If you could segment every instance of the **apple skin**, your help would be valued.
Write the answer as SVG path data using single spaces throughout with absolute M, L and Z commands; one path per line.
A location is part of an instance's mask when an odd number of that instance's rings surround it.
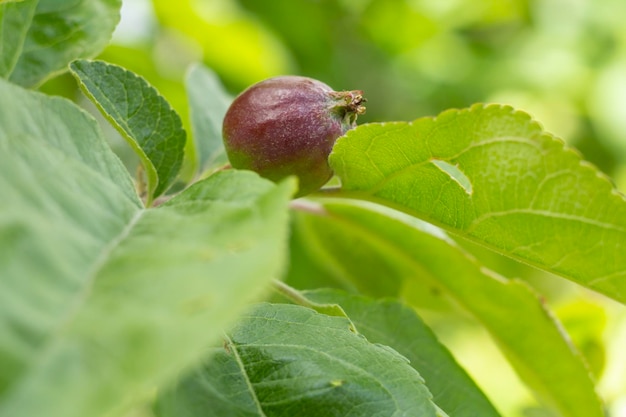
M 280 76 L 265 80 L 253 85 L 236 97 L 226 113 L 223 124 L 223 141 L 232 168 L 252 170 L 275 182 L 292 175 L 298 176 L 299 188 L 297 197 L 306 195 L 319 189 L 332 177 L 333 173 L 328 163 L 328 157 L 337 138 L 356 126 L 356 117 L 364 112 L 362 92 L 358 90 L 337 92 L 327 85 L 317 80 L 299 76 Z

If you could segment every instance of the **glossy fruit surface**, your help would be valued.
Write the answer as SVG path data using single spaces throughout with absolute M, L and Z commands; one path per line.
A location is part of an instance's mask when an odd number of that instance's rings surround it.
M 337 138 L 355 126 L 357 115 L 364 113 L 362 91 L 335 92 L 327 85 L 311 78 L 296 76 L 281 76 L 262 81 L 248 88 L 235 99 L 226 113 L 223 125 L 223 137 L 226 151 L 233 168 L 253 170 L 274 182 L 295 174 L 299 180 L 299 197 L 320 189 L 331 177 L 332 171 L 328 164 L 328 157 Z

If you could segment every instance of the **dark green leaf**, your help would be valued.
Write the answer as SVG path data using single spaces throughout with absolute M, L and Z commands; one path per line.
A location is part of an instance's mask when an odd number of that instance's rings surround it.
M 86 95 L 96 104 L 103 114 L 120 132 L 139 156 L 145 169 L 148 183 L 148 202 L 165 192 L 176 178 L 183 161 L 186 135 L 180 118 L 165 99 L 146 81 L 141 77 L 120 67 L 100 61 L 79 60 L 72 63 L 70 68 Z
M 339 304 L 346 312 L 359 333 L 365 336 L 370 342 L 390 346 L 408 359 L 412 367 L 416 369 L 425 380 L 429 391 L 433 394 L 434 402 L 451 417 L 497 417 L 499 414 L 469 376 L 456 362 L 448 350 L 440 344 L 433 332 L 428 328 L 414 310 L 394 300 L 375 300 L 334 290 L 305 291 L 304 296 L 316 302 Z
M 419 374 L 410 367 L 406 359 L 388 347 L 370 343 L 365 338 L 352 332 L 350 321 L 345 318 L 322 315 L 302 306 L 280 304 L 261 304 L 243 318 L 230 333 L 225 348 L 215 359 L 184 381 L 177 389 L 163 397 L 159 405 L 160 417 L 290 416 L 324 417 L 363 416 L 440 416 Z

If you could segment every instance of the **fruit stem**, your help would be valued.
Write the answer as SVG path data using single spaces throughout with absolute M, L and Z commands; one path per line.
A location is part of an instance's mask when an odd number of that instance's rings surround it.
M 355 127 L 357 116 L 366 113 L 366 107 L 362 104 L 367 101 L 363 96 L 363 92 L 360 90 L 353 90 L 351 91 L 331 92 L 330 95 L 335 101 L 335 105 L 331 108 L 335 113 L 341 117 L 341 119 L 351 127 Z

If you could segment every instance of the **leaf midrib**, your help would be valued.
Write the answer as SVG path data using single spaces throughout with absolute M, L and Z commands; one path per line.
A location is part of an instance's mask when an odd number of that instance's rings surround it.
M 247 347 L 255 347 L 259 348 L 276 347 L 288 348 L 294 350 L 302 350 L 324 356 L 333 362 L 338 362 L 346 368 L 354 370 L 359 374 L 364 375 L 375 381 L 380 388 L 384 391 L 388 398 L 392 400 L 395 406 L 396 413 L 400 408 L 396 398 L 388 388 L 377 376 L 363 368 L 340 357 L 331 355 L 327 352 L 304 345 L 299 344 L 277 343 L 250 343 L 244 345 Z M 253 386 L 245 369 L 245 365 L 242 361 L 237 349 L 237 345 L 229 338 L 229 348 L 235 353 L 236 359 L 253 398 L 263 416 L 266 417 L 263 411 Z M 307 323 L 293 322 L 286 322 L 290 324 L 302 325 Z M 257 319 L 259 317 L 251 317 Z M 312 326 L 317 328 L 320 326 Z
M 530 208 L 518 208 L 499 211 L 488 212 L 474 219 L 463 233 L 472 234 L 472 230 L 476 228 L 482 222 L 494 217 L 500 217 L 517 214 L 529 214 L 549 218 L 572 221 L 586 224 L 592 226 L 609 230 L 621 232 L 626 234 L 626 228 L 612 223 L 601 222 L 591 218 L 581 216 Z
M 230 350 L 233 354 L 244 380 L 250 394 L 258 412 L 260 417 L 267 417 L 263 410 L 260 402 L 253 387 L 252 383 L 246 370 L 245 365 L 242 360 L 239 354 L 237 347 L 233 341 L 226 335 L 224 336 Z

